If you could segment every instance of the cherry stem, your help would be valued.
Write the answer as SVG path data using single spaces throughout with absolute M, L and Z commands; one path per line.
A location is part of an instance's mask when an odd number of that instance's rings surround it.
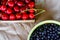
M 34 15 L 36 16 L 40 14 L 45 12 L 45 10 L 43 10 L 38 13 Z
M 42 9 L 27 9 L 22 11 L 23 12 L 24 11 L 35 10 L 35 11 L 40 10 L 44 10 Z
M 23 10 L 21 13 L 25 11 L 34 10 L 36 13 L 37 11 L 38 10 L 43 10 L 38 13 L 34 15 L 36 16 L 40 14 L 45 12 L 46 11 L 42 9 L 26 9 L 27 10 Z

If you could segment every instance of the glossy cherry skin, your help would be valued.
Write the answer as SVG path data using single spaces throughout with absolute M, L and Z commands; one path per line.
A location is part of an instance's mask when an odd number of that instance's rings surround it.
M 14 9 L 15 12 L 19 12 L 19 10 L 20 10 L 18 6 L 15 6 Z
M 26 3 L 28 3 L 32 0 L 25 0 Z
M 1 9 L 3 12 L 8 8 L 4 5 L 2 5 L 1 8 Z
M 15 20 L 15 18 L 16 18 L 14 14 L 10 14 L 9 19 L 11 20 Z
M 2 20 L 8 20 L 8 15 L 6 14 L 2 14 Z
M 21 19 L 22 15 L 19 13 L 16 14 L 16 19 Z
M 17 5 L 21 7 L 22 7 L 24 3 L 20 1 L 16 3 L 18 4 Z
M 27 15 L 26 13 L 22 15 L 22 19 L 25 20 L 29 19 L 28 18 L 28 13 Z
M 30 19 L 34 19 L 35 17 L 33 13 L 30 13 L 29 16 Z
M 9 7 L 13 7 L 14 6 L 14 2 L 12 1 L 8 1 L 8 5 Z
M 22 7 L 21 9 L 20 7 L 20 11 L 21 13 L 25 13 L 26 7 Z
M 34 13 L 35 12 L 34 9 L 30 9 L 29 11 L 30 13 Z
M 35 3 L 33 2 L 31 2 L 28 4 L 29 8 L 33 8 L 35 5 Z
M 7 14 L 12 14 L 13 10 L 10 8 L 9 7 L 6 11 Z

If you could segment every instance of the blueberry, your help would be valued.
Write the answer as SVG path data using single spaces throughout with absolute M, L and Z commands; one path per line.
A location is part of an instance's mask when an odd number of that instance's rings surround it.
M 50 33 L 51 34 L 52 34 L 51 30 Z
M 60 26 L 58 29 L 58 32 L 60 32 Z
M 55 35 L 56 34 L 51 35 L 54 37 Z
M 47 34 L 48 33 L 51 31 L 47 30 Z
M 36 40 L 39 40 L 39 38 L 36 38 Z
M 45 36 L 44 34 L 43 38 L 47 37 Z
M 55 28 L 52 28 L 53 31 L 55 31 Z
M 51 36 L 52 40 L 54 37 L 55 36 Z
M 44 33 L 41 34 L 44 35 Z
M 48 39 L 50 39 L 50 36 L 48 36 Z
M 54 34 L 55 32 L 56 31 L 51 32 Z
M 39 36 L 40 35 L 43 33 L 39 32 Z
M 53 40 L 52 38 L 51 40 Z
M 59 38 L 58 34 L 56 37 Z
M 57 40 L 56 36 L 54 39 Z
M 47 23 L 49 24 L 44 24 L 37 28 L 32 34 L 30 40 L 60 40 L 60 34 L 58 34 L 60 31 L 60 26 L 56 24 L 52 23 Z
M 43 40 L 45 38 L 42 37 L 41 39 Z

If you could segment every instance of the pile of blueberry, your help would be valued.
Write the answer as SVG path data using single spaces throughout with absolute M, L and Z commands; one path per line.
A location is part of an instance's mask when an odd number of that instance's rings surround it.
M 60 25 L 53 23 L 46 23 L 48 24 L 44 24 L 40 26 L 34 30 L 30 37 L 30 40 L 60 40 Z
M 30 20 L 35 18 L 34 13 L 36 11 L 33 10 L 35 7 L 35 1 L 33 0 L 0 0 L 0 20 Z M 30 10 L 26 11 L 24 11 L 28 9 L 32 9 Z

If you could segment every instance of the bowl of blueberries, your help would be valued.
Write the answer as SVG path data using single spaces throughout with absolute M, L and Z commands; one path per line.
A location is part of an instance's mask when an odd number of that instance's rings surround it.
M 46 20 L 48 21 L 44 21 L 37 24 L 30 32 L 28 36 L 27 40 L 60 40 L 60 22 L 53 20 Z

